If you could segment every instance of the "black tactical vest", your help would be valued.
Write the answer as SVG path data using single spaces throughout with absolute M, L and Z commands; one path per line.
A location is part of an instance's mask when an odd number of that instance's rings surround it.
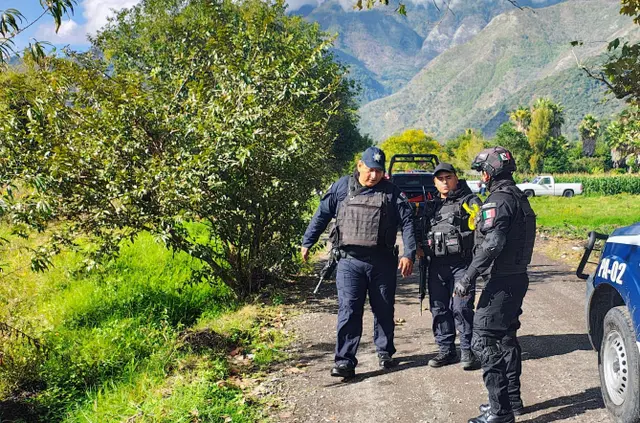
M 504 275 L 525 273 L 532 257 L 534 247 L 536 232 L 536 216 L 532 209 L 526 196 L 514 185 L 510 185 L 500 188 L 497 192 L 507 193 L 513 196 L 516 201 L 517 209 L 511 224 L 509 231 L 506 235 L 507 241 L 499 256 L 495 259 L 491 273 L 495 275 Z
M 433 252 L 436 257 L 451 256 L 452 259 L 458 259 L 461 257 L 470 258 L 473 245 L 473 233 L 468 226 L 468 219 L 469 215 L 463 207 L 463 204 L 473 197 L 473 193 L 456 199 L 453 201 L 444 201 L 432 220 L 431 221 L 431 237 Z
M 351 175 L 349 179 L 348 192 L 346 197 L 338 206 L 336 217 L 336 233 L 339 247 L 382 247 L 390 249 L 394 247 L 396 239 L 397 227 L 393 222 L 393 205 L 391 201 L 394 186 L 385 179 L 379 183 L 381 190 L 372 193 L 362 194 L 367 187 L 357 188 L 355 176 Z

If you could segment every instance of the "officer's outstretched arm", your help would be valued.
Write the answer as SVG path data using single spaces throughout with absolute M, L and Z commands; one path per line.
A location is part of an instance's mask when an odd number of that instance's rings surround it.
M 505 202 L 488 202 L 482 206 L 479 227 L 475 230 L 479 230 L 485 235 L 481 244 L 477 246 L 474 252 L 473 259 L 466 272 L 467 276 L 472 280 L 487 270 L 502 251 L 507 241 L 506 236 L 509 230 L 512 220 L 513 212 Z

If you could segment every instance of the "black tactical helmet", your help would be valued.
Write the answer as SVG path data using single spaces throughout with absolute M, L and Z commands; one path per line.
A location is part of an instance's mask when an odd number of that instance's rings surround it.
M 492 148 L 484 149 L 476 156 L 470 167 L 474 170 L 487 172 L 492 179 L 496 176 L 505 172 L 513 173 L 516 169 L 516 164 L 511 152 L 503 147 L 498 146 Z

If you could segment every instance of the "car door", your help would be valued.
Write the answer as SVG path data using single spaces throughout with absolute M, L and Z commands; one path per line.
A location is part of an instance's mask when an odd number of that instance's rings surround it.
M 542 177 L 539 182 L 538 185 L 538 192 L 540 192 L 535 194 L 537 195 L 552 195 L 554 194 L 553 189 L 553 184 L 551 178 L 552 177 Z

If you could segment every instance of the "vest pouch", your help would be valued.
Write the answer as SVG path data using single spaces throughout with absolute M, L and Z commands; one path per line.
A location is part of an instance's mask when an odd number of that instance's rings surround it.
M 448 255 L 457 255 L 462 253 L 462 245 L 460 237 L 457 232 L 452 232 L 454 233 L 449 233 L 445 235 L 446 248 Z
M 337 222 L 340 238 L 340 246 L 348 246 L 374 247 L 381 244 L 380 235 L 380 227 L 383 211 L 384 193 L 377 192 L 371 195 L 357 195 L 350 198 L 341 205 L 337 218 Z
M 433 232 L 433 240 L 434 244 L 433 246 L 433 250 L 435 257 L 442 257 L 447 255 L 447 249 L 445 235 L 443 232 Z

